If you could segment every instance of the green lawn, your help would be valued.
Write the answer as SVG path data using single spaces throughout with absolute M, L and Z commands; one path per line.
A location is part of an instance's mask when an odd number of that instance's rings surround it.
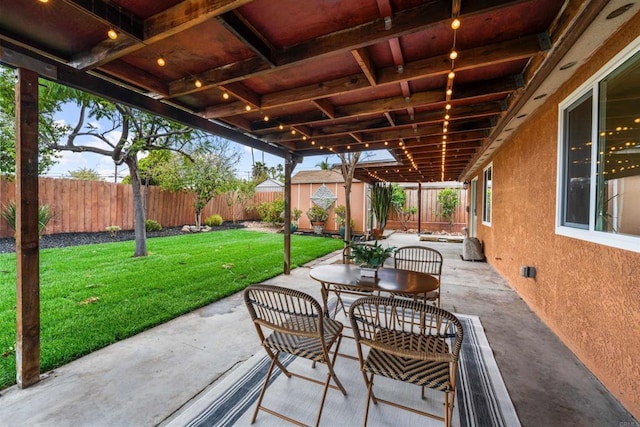
M 175 317 L 244 289 L 249 284 L 260 282 L 282 273 L 284 244 L 282 235 L 244 230 L 232 230 L 209 233 L 148 239 L 148 257 L 133 259 L 134 245 L 133 241 L 43 250 L 40 256 L 41 338 L 41 371 L 47 371 L 93 351 L 157 325 Z M 15 322 L 16 307 L 15 284 L 15 254 L 0 254 L 0 389 L 15 383 Z M 343 243 L 337 239 L 293 235 L 291 246 L 291 264 L 295 267 L 340 248 Z

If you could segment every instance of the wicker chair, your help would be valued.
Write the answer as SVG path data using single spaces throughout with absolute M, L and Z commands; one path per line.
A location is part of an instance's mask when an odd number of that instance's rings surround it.
M 396 293 L 392 295 L 408 298 L 417 299 L 423 299 L 426 301 L 434 303 L 438 307 L 440 307 L 440 287 L 443 258 L 442 254 L 438 251 L 434 249 L 422 246 L 406 246 L 397 249 L 394 254 L 394 267 L 400 269 L 416 271 L 429 274 L 437 278 L 439 284 L 437 290 L 430 292 L 425 295 L 419 295 Z
M 319 384 L 324 385 L 322 397 L 315 425 L 319 424 L 328 388 L 338 389 L 346 396 L 346 391 L 337 377 L 333 369 L 342 337 L 343 324 L 325 316 L 319 303 L 311 296 L 299 291 L 275 286 L 263 285 L 253 285 L 244 290 L 244 300 L 256 329 L 262 345 L 271 361 L 251 423 L 255 422 L 258 412 L 262 410 L 289 422 L 300 423 L 272 410 L 262 406 L 262 401 L 269 384 L 269 380 L 276 364 L 287 377 L 293 376 Z M 292 372 L 282 365 L 277 358 L 282 352 L 312 360 L 315 366 L 316 362 L 326 364 L 328 369 L 327 377 L 325 382 Z M 335 344 L 333 359 L 329 357 L 329 352 Z M 301 402 L 302 406 L 309 402 Z M 335 385 L 329 383 L 333 380 Z
M 349 316 L 354 333 L 362 372 L 368 393 L 364 423 L 366 427 L 370 402 L 380 402 L 443 421 L 449 427 L 453 413 L 457 368 L 463 337 L 463 329 L 459 320 L 451 313 L 423 302 L 389 297 L 369 297 L 356 300 L 351 306 Z M 417 385 L 422 387 L 422 399 L 426 387 L 444 392 L 444 417 L 387 400 L 380 399 L 373 394 L 374 375 L 381 376 Z M 369 348 L 368 354 L 364 351 L 363 346 Z
M 346 317 L 348 313 L 345 305 L 341 297 L 342 294 L 353 295 L 360 297 L 372 295 L 372 291 L 358 291 L 351 288 L 337 285 L 333 285 L 329 288 L 337 297 L 336 307 L 331 316 L 334 319 L 341 307 Z M 351 243 L 353 244 L 346 245 L 342 253 L 342 264 L 353 264 L 353 261 L 350 257 L 351 249 L 356 246 L 368 245 L 368 243 Z

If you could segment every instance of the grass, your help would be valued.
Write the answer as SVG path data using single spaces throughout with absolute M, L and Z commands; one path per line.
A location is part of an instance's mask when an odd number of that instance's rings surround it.
M 41 371 L 45 372 L 98 349 L 239 291 L 250 284 L 260 282 L 282 273 L 284 245 L 282 235 L 243 230 L 230 231 L 148 239 L 148 257 L 133 259 L 134 241 L 42 250 L 40 256 L 41 349 Z M 0 373 L 0 390 L 15 383 L 16 297 L 15 282 L 15 254 L 0 254 Z M 293 235 L 291 241 L 291 266 L 295 267 L 340 248 L 341 240 Z

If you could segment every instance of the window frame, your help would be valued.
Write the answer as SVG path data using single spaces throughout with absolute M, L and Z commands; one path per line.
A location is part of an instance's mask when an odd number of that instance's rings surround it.
M 555 234 L 640 253 L 640 236 L 623 235 L 595 230 L 596 214 L 597 170 L 598 148 L 599 94 L 599 83 L 613 72 L 625 62 L 640 51 L 640 36 L 616 55 L 568 96 L 558 104 L 557 165 L 556 190 Z M 565 205 L 565 179 L 567 171 L 565 169 L 566 156 L 565 125 L 566 112 L 588 93 L 592 95 L 592 103 L 591 150 L 591 170 L 589 199 L 589 228 L 579 228 L 563 224 L 563 220 Z
M 493 204 L 493 186 L 494 176 L 493 161 L 483 168 L 482 181 L 482 224 L 486 226 L 491 227 L 493 218 L 492 210 Z M 486 172 L 490 169 L 491 179 L 491 202 L 489 205 L 489 221 L 486 220 L 487 206 L 487 201 L 486 192 L 487 188 L 486 181 Z

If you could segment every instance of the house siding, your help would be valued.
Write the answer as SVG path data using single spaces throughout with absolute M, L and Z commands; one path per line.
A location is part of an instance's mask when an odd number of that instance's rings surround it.
M 476 170 L 479 194 L 482 187 L 482 168 L 493 161 L 493 218 L 491 227 L 478 223 L 478 237 L 484 242 L 487 260 L 509 283 L 536 313 L 636 418 L 640 418 L 640 378 L 638 368 L 640 364 L 640 253 L 619 249 L 555 234 L 558 119 L 558 104 L 639 35 L 640 13 L 604 44 L 576 74 L 522 125 L 486 164 Z M 536 266 L 537 276 L 534 280 L 519 276 L 520 266 Z M 479 196 L 477 209 L 481 213 L 482 201 Z

